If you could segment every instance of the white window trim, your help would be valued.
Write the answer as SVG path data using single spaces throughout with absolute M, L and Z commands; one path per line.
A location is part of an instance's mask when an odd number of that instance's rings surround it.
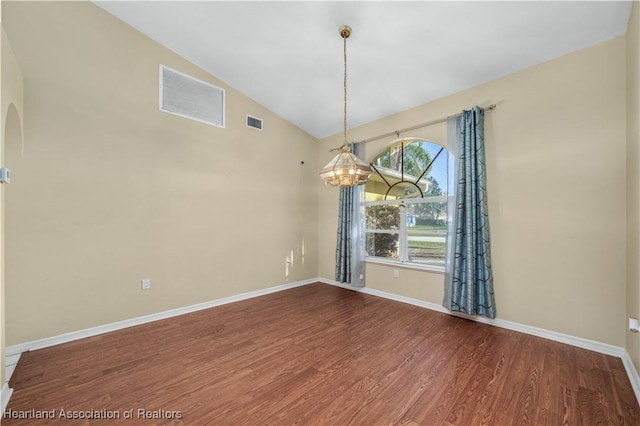
M 412 198 L 400 199 L 377 201 L 365 201 L 360 204 L 367 206 L 387 205 L 406 204 L 417 204 L 427 202 L 448 202 L 448 196 L 444 195 L 442 196 L 430 197 Z
M 404 262 L 396 260 L 370 256 L 365 258 L 365 262 L 378 265 L 388 266 L 396 268 L 426 272 L 436 273 L 441 274 L 445 274 L 445 268 L 434 265 L 430 265 L 411 262 Z

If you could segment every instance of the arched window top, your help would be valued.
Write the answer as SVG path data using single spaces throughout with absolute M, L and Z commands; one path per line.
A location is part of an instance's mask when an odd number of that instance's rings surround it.
M 426 140 L 414 138 L 409 138 L 398 141 L 387 148 L 372 160 L 373 172 L 365 187 L 367 201 L 430 197 L 444 195 L 447 191 L 447 175 L 448 153 L 445 148 L 437 144 Z

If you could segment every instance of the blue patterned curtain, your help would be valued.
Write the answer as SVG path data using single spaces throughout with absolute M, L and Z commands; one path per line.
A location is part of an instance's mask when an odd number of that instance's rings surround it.
M 338 219 L 337 241 L 336 248 L 336 281 L 343 283 L 350 283 L 351 279 L 352 241 L 351 236 L 352 218 L 353 204 L 355 189 L 354 187 L 340 187 Z
M 338 225 L 336 251 L 336 281 L 349 284 L 362 288 L 365 284 L 365 268 L 364 255 L 365 251 L 364 230 L 364 224 L 361 218 L 361 211 L 360 202 L 364 189 L 364 185 L 353 187 L 340 187 Z M 361 158 L 363 154 L 361 144 L 349 144 L 355 155 Z
M 483 315 L 494 319 L 496 315 L 491 264 L 489 225 L 487 203 L 485 154 L 484 153 L 484 111 L 477 106 L 470 111 L 463 111 L 461 115 L 450 120 L 449 133 L 455 125 L 454 135 L 450 139 L 450 150 L 455 157 L 454 185 L 455 209 L 451 214 L 446 271 L 444 306 L 450 310 L 472 315 Z

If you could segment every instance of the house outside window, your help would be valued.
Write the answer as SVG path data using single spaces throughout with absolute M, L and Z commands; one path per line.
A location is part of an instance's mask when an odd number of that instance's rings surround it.
M 365 201 L 362 205 L 366 231 L 366 260 L 397 264 L 403 264 L 427 269 L 444 270 L 447 229 L 447 206 L 449 154 L 445 148 L 432 142 L 416 139 L 405 139 L 387 148 L 371 162 L 374 170 L 365 187 Z

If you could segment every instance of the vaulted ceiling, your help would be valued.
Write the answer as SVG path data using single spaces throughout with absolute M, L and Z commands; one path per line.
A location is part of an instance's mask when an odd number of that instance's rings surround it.
M 340 132 L 343 120 L 343 45 L 338 30 L 345 23 L 354 29 L 348 41 L 349 128 L 410 108 L 603 41 L 625 34 L 632 2 L 594 1 L 483 2 L 389 1 L 328 2 L 320 1 L 281 2 L 209 1 L 97 1 L 97 5 L 204 69 L 319 139 Z

